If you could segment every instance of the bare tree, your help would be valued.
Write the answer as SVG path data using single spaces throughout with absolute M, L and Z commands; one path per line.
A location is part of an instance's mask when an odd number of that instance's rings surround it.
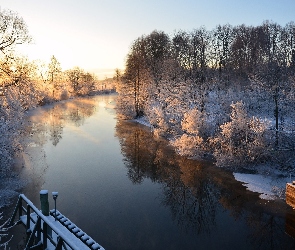
M 230 50 L 233 39 L 233 28 L 232 26 L 228 24 L 229 25 L 222 25 L 224 26 L 219 25 L 212 31 L 211 48 L 211 60 L 212 66 L 216 69 L 218 69 L 219 75 L 219 80 L 223 80 L 226 82 L 224 83 L 229 83 L 229 70 L 230 64 L 231 50 Z

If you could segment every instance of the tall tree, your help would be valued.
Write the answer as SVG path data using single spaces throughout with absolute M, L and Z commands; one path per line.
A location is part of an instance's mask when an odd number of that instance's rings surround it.
M 122 79 L 121 88 L 119 88 L 119 92 L 121 90 L 124 92 L 128 91 L 131 96 L 131 103 L 134 103 L 132 108 L 135 112 L 135 116 L 141 116 L 143 113 L 144 98 L 143 98 L 146 94 L 145 89 L 145 85 L 148 78 L 148 72 L 146 62 L 146 48 L 145 39 L 142 37 L 133 42 L 130 53 L 127 56 L 125 73 Z
M 62 70 L 61 67 L 60 62 L 56 59 L 57 58 L 53 55 L 50 60 L 50 63 L 48 65 L 48 81 L 52 84 L 57 84 L 58 79 L 57 79 L 59 74 L 60 74 Z
M 165 69 L 163 66 L 165 65 L 164 62 L 170 58 L 170 39 L 168 35 L 161 31 L 153 31 L 152 33 L 144 38 L 145 54 L 145 62 L 149 72 L 151 75 L 153 83 L 158 93 L 160 92 L 160 87 L 159 85 L 161 80 L 162 80 Z
M 231 25 L 227 24 L 228 25 L 222 25 L 224 26 L 219 25 L 212 31 L 211 48 L 211 56 L 212 66 L 216 69 L 218 69 L 219 75 L 219 80 L 223 80 L 225 83 L 229 83 L 229 77 L 230 63 L 229 63 L 231 56 L 231 52 L 230 48 L 233 40 L 233 28 Z

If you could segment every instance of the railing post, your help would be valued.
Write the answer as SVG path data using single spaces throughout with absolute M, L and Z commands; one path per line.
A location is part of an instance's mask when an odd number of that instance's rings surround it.
M 63 241 L 61 237 L 59 235 L 57 238 L 57 244 L 55 250 L 62 250 Z
M 28 242 L 32 231 L 30 227 L 30 219 L 31 221 L 30 214 L 30 207 L 27 203 L 27 213 L 26 217 L 27 215 L 26 222 L 26 233 L 27 237 L 26 238 L 26 242 Z
M 30 226 L 30 219 L 31 221 L 30 214 L 30 207 L 27 203 L 27 213 L 26 217 L 27 215 L 26 222 L 26 230 L 27 234 L 31 231 Z
M 48 231 L 47 233 L 48 226 L 44 220 L 43 223 L 43 249 L 46 249 L 47 247 L 47 235 Z
M 48 216 L 49 216 L 49 209 L 48 194 L 48 190 L 42 190 L 41 189 L 40 194 L 41 210 L 43 215 Z
M 40 242 L 41 240 L 41 221 L 42 221 L 41 217 L 39 217 L 36 223 L 37 223 L 37 228 L 36 226 L 37 232 L 37 241 Z
M 18 205 L 19 219 L 22 215 L 22 198 L 20 197 L 18 204 Z

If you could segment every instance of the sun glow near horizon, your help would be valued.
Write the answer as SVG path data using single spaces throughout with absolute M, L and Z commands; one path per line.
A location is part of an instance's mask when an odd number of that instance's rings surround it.
M 273 0 L 264 0 L 258 1 L 254 0 L 244 1 L 228 0 L 224 2 L 217 0 L 211 0 L 206 2 L 197 0 L 171 1 L 162 1 L 154 0 L 144 1 L 130 0 L 126 1 L 116 0 L 86 0 L 82 2 L 77 0 L 55 0 L 47 1 L 25 0 L 1 0 L 0 8 L 11 10 L 18 13 L 24 20 L 33 39 L 32 45 L 19 45 L 19 50 L 30 59 L 42 61 L 48 63 L 53 54 L 61 64 L 63 71 L 77 66 L 87 71 L 99 72 L 99 78 L 103 79 L 110 74 L 110 69 L 124 69 L 126 56 L 133 41 L 143 35 L 148 34 L 154 30 L 160 30 L 172 35 L 176 30 L 191 30 L 203 26 L 210 30 L 219 25 L 225 24 L 238 25 L 242 24 L 251 25 L 259 25 L 265 20 L 273 20 L 283 26 L 294 19 L 295 5 L 294 0 L 285 0 L 281 2 Z
M 124 69 L 124 62 L 118 62 L 118 67 L 112 67 L 112 63 L 117 60 L 111 56 L 106 54 L 102 49 L 98 49 L 92 52 L 91 49 L 86 50 L 84 53 L 75 49 L 79 47 L 78 43 L 75 47 L 65 45 L 67 44 L 58 44 L 58 42 L 53 41 L 39 41 L 34 39 L 32 43 L 28 44 L 23 44 L 18 46 L 16 52 L 21 55 L 28 57 L 29 60 L 36 61 L 44 64 L 48 64 L 52 56 L 55 56 L 60 63 L 62 70 L 66 70 L 71 69 L 75 67 L 80 67 L 86 71 L 96 75 L 100 79 L 108 78 L 113 76 L 116 68 Z

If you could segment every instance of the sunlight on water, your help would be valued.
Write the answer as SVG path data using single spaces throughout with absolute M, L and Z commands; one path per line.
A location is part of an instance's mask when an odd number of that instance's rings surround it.
M 106 105 L 106 103 L 104 102 L 99 102 L 98 105 L 100 107 L 105 107 Z

